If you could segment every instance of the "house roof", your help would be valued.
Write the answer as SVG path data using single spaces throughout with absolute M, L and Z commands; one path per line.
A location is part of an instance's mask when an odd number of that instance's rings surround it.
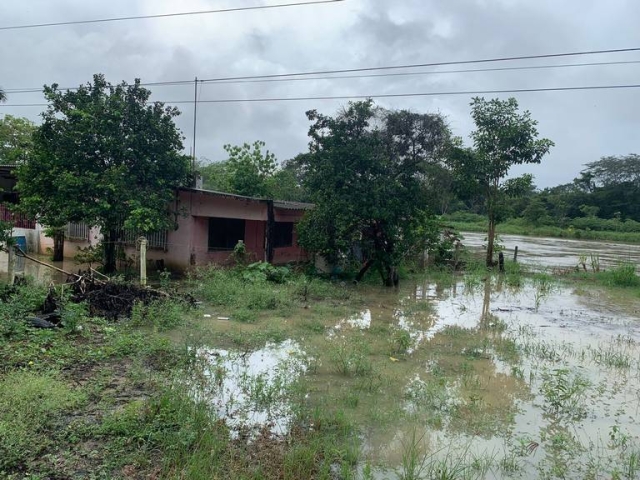
M 202 189 L 184 187 L 179 190 L 199 194 L 217 196 L 242 200 L 258 202 L 262 203 L 268 200 L 267 198 L 246 196 L 217 191 Z M 273 200 L 274 207 L 276 208 L 292 210 L 308 210 L 314 207 L 314 205 L 310 203 L 286 201 L 280 200 Z
M 316 205 L 310 203 L 287 201 L 274 200 L 274 207 L 283 209 L 296 210 L 308 210 L 312 209 Z

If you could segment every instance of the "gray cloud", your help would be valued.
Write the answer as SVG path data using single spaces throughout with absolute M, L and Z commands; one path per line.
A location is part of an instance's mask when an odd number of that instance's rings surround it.
M 292 9 L 0 32 L 0 83 L 4 88 L 31 87 L 54 83 L 70 87 L 90 80 L 92 73 L 104 72 L 111 82 L 141 78 L 144 82 L 331 69 L 454 60 L 567 51 L 640 46 L 640 33 L 635 25 L 640 15 L 640 3 L 630 0 L 613 0 L 608 2 L 497 0 L 396 0 L 351 0 L 335 5 L 299 7 Z M 586 163 L 605 155 L 640 152 L 636 133 L 640 126 L 640 91 L 615 91 L 517 94 L 522 109 L 529 109 L 539 122 L 539 133 L 557 142 L 552 154 L 539 165 L 525 169 L 534 173 L 541 187 L 570 181 Z M 204 85 L 199 93 L 202 99 L 341 95 L 637 83 L 640 65 L 526 71 L 473 73 L 277 83 L 249 83 L 230 85 Z M 198 115 L 198 155 L 214 160 L 224 159 L 223 145 L 263 140 L 281 161 L 306 149 L 308 124 L 304 112 L 313 108 L 333 114 L 344 101 L 305 101 L 295 102 L 247 104 L 201 104 Z M 105 4 L 72 0 L 1 3 L 0 14 L 2 25 L 217 8 L 261 3 L 257 0 L 190 0 L 178 3 L 167 0 L 112 1 Z M 467 140 L 473 126 L 469 116 L 469 97 L 418 97 L 379 100 L 382 107 L 444 112 L 454 132 Z M 193 99 L 193 86 L 153 88 L 154 99 L 169 101 Z M 185 147 L 191 146 L 193 111 L 191 105 L 179 105 L 184 114 L 176 121 L 186 136 Z M 625 59 L 640 60 L 640 53 L 612 56 L 516 63 L 559 63 Z M 41 108 L 0 107 L 0 113 L 23 115 L 36 120 Z M 41 95 L 9 95 L 9 104 L 41 102 Z

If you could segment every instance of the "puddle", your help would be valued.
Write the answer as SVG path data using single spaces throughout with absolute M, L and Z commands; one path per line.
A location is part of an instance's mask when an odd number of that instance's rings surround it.
M 341 321 L 336 325 L 334 326 L 334 330 L 339 330 L 345 327 L 355 328 L 363 330 L 371 327 L 372 319 L 372 315 L 371 310 L 368 309 Z
M 306 372 L 305 354 L 297 343 L 291 340 L 278 344 L 268 343 L 264 348 L 251 352 L 243 352 L 218 349 L 199 348 L 196 355 L 198 359 L 205 361 L 204 375 L 208 380 L 205 387 L 197 392 L 206 398 L 219 418 L 225 419 L 235 436 L 242 430 L 248 430 L 253 433 L 266 428 L 274 435 L 286 435 L 294 418 L 290 399 L 291 389 L 299 377 Z

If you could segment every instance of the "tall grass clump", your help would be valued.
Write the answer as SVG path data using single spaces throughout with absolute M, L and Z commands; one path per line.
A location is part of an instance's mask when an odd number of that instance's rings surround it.
M 606 285 L 617 287 L 635 287 L 640 286 L 640 278 L 636 273 L 636 268 L 635 264 L 628 262 L 624 262 L 612 269 L 601 273 L 601 275 Z
M 41 286 L 29 284 L 18 286 L 14 286 L 6 284 L 0 284 L 0 341 L 26 333 L 26 319 L 35 311 L 42 307 L 43 302 L 46 296 L 46 289 Z
M 199 269 L 195 272 L 196 291 L 198 295 L 211 304 L 233 308 L 251 310 L 276 310 L 280 308 L 292 306 L 292 297 L 288 283 L 277 283 L 269 280 L 266 275 L 244 275 L 244 268 L 226 269 L 212 266 Z
M 160 331 L 167 330 L 185 323 L 186 316 L 185 313 L 190 307 L 183 302 L 171 299 L 153 301 L 147 305 L 142 302 L 136 302 L 132 308 L 131 319 L 132 325 L 141 326 L 150 326 Z

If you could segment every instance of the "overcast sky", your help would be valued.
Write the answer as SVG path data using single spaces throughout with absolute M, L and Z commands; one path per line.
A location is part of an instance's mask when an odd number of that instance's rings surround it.
M 573 0 L 348 0 L 339 3 L 243 12 L 34 29 L 0 31 L 0 85 L 5 89 L 36 87 L 55 82 L 67 88 L 89 81 L 94 73 L 104 73 L 111 82 L 140 80 L 149 82 L 367 67 L 576 51 L 640 47 L 640 1 L 634 0 L 585 1 Z M 571 181 L 586 164 L 606 155 L 640 153 L 640 89 L 610 91 L 523 93 L 512 96 L 539 121 L 539 133 L 557 144 L 540 166 L 529 166 L 516 172 L 530 171 L 541 188 Z M 296 82 L 202 85 L 200 99 L 346 95 L 525 88 L 640 83 L 640 64 L 552 69 L 424 75 L 398 77 L 321 80 Z M 346 101 L 314 101 L 267 103 L 201 104 L 198 109 L 197 156 L 214 161 L 225 159 L 223 145 L 263 140 L 281 161 L 307 149 L 309 124 L 304 112 L 312 108 L 331 115 Z M 112 0 L 108 3 L 73 0 L 0 1 L 0 26 L 211 9 L 292 2 L 288 0 Z M 467 141 L 473 126 L 469 116 L 469 96 L 443 96 L 376 100 L 383 107 L 446 114 L 454 133 Z M 499 66 L 640 60 L 640 52 L 506 63 Z M 165 101 L 193 99 L 193 86 L 152 87 L 154 99 Z M 184 134 L 187 153 L 192 140 L 192 105 L 179 105 L 183 113 L 176 122 Z M 0 114 L 20 115 L 38 121 L 42 107 L 0 107 Z M 7 104 L 43 102 L 41 94 L 9 94 Z

